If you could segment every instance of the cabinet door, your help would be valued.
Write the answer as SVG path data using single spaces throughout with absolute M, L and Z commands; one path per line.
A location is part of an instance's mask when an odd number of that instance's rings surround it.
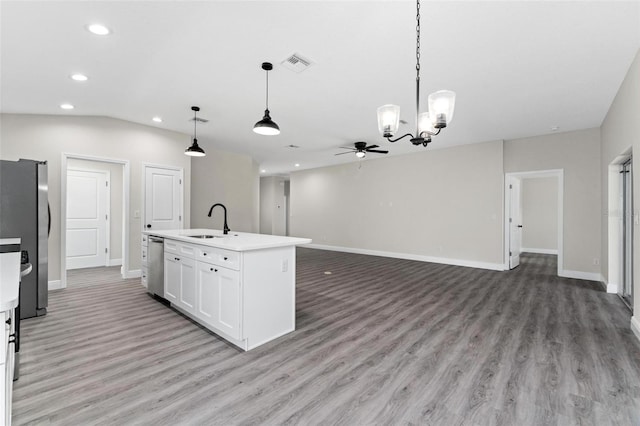
M 196 296 L 197 292 L 196 287 L 196 271 L 195 273 L 196 263 L 193 259 L 181 257 L 180 260 L 180 296 L 178 305 L 188 312 L 192 313 L 196 313 Z
M 241 314 L 240 305 L 240 287 L 239 272 L 207 263 L 198 262 L 198 299 L 197 314 L 199 318 L 233 338 L 240 339 L 240 318 Z
M 174 255 L 168 254 L 165 255 L 164 270 L 164 298 L 173 303 L 178 302 L 180 292 L 181 270 L 180 259 Z

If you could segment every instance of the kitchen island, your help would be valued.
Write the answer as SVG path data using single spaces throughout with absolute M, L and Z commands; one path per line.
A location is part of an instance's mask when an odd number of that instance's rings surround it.
M 151 291 L 170 302 L 173 307 L 240 348 L 250 350 L 295 330 L 295 245 L 310 243 L 309 239 L 236 232 L 225 234 L 221 231 L 208 229 L 143 231 L 143 261 L 149 268 L 146 272 L 143 265 L 143 285 L 147 285 L 145 277 L 154 277 L 154 266 L 163 265 L 163 284 L 160 291 Z M 146 249 L 148 240 L 157 240 L 163 238 L 163 258 L 161 263 L 150 258 L 151 248 Z M 150 282 L 148 288 L 153 288 Z

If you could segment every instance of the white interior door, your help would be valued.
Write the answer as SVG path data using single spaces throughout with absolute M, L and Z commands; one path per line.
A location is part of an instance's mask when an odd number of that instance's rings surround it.
M 109 177 L 107 172 L 71 170 L 67 170 L 67 206 L 66 261 L 67 269 L 72 269 L 107 266 L 109 202 Z
M 154 230 L 183 229 L 182 212 L 182 170 L 168 169 L 157 167 L 145 166 L 145 217 L 144 228 Z
M 518 266 L 520 262 L 520 257 L 522 241 L 522 204 L 520 187 L 521 189 L 521 180 L 514 178 L 509 182 L 509 240 L 510 244 L 509 249 L 509 268 L 512 269 Z

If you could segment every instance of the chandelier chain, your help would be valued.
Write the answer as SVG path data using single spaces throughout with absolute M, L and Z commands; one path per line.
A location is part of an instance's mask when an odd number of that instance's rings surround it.
M 420 29 L 421 31 L 420 24 L 420 1 L 418 0 L 417 3 L 417 7 L 416 22 L 417 20 L 416 29 L 416 74 L 417 72 L 416 78 L 419 79 L 420 77 Z

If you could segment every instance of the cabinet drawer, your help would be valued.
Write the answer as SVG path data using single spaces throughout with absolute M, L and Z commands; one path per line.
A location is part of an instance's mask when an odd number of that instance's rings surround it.
M 196 254 L 196 250 L 195 246 L 188 244 L 177 242 L 172 240 L 164 239 L 164 250 L 169 253 L 176 254 L 192 258 L 195 258 Z
M 197 247 L 197 259 L 201 261 L 214 264 L 235 270 L 239 270 L 239 260 L 240 256 L 238 252 L 228 250 L 213 248 Z

